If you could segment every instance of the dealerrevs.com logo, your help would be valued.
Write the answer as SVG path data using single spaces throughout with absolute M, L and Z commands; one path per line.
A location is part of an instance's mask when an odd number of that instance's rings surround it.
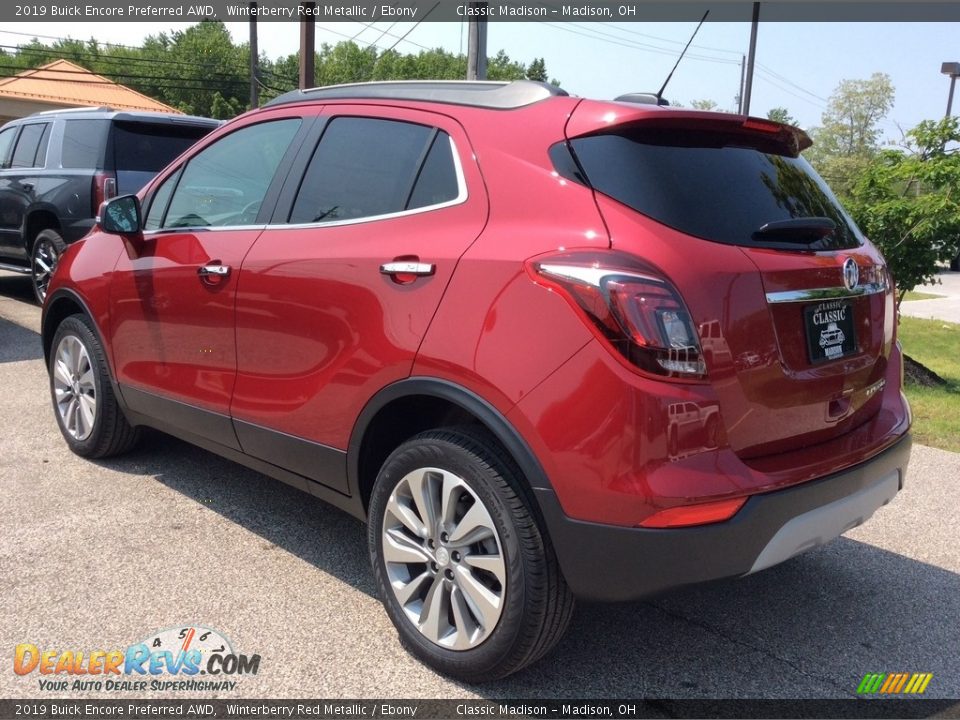
M 198 625 L 187 625 L 150 633 L 146 638 L 123 649 L 64 650 L 53 648 L 43 648 L 31 643 L 19 643 L 14 650 L 13 669 L 17 676 L 38 676 L 39 690 L 52 692 L 79 691 L 213 691 L 234 690 L 239 683 L 234 677 L 259 673 L 260 654 L 249 655 L 237 653 L 228 639 L 215 629 Z

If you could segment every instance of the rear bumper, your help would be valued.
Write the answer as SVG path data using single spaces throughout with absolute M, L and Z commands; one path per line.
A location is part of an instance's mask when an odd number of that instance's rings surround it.
M 571 519 L 565 515 L 554 492 L 537 488 L 536 494 L 567 582 L 575 595 L 588 600 L 622 601 L 635 599 L 685 585 L 748 574 L 771 566 L 832 539 L 867 520 L 875 510 L 889 502 L 903 486 L 912 440 L 908 434 L 893 447 L 849 470 L 783 490 L 752 496 L 731 521 L 691 528 L 658 530 L 612 526 Z

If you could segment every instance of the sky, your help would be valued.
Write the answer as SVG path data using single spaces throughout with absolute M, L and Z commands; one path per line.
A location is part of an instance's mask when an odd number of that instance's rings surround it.
M 762 116 L 772 107 L 785 107 L 804 129 L 818 125 L 830 95 L 843 79 L 866 79 L 876 72 L 888 73 L 896 90 L 895 105 L 882 127 L 884 141 L 900 142 L 902 133 L 924 119 L 937 119 L 945 114 L 950 79 L 940 73 L 941 62 L 960 60 L 960 23 L 763 23 L 762 13 L 757 42 L 757 63 L 750 114 Z M 503 50 L 513 59 L 526 63 L 543 56 L 550 77 L 558 79 L 569 93 L 596 98 L 612 98 L 625 92 L 659 90 L 696 23 L 604 23 L 490 22 L 488 29 L 488 54 Z M 741 74 L 741 60 L 749 47 L 750 23 L 706 21 L 664 94 L 668 98 L 688 106 L 693 100 L 711 99 L 724 109 L 735 110 Z M 353 38 L 359 44 L 414 52 L 439 46 L 453 52 L 466 51 L 466 31 L 462 23 L 377 23 L 371 26 L 343 22 L 317 24 L 317 44 Z M 148 35 L 185 29 L 190 23 L 5 23 L 0 31 L 0 45 L 28 42 L 31 34 L 134 45 Z M 258 25 L 259 47 L 268 57 L 275 58 L 297 52 L 300 32 L 296 22 L 263 22 Z M 226 23 L 236 43 L 248 40 L 248 23 Z M 960 112 L 960 92 L 954 109 Z

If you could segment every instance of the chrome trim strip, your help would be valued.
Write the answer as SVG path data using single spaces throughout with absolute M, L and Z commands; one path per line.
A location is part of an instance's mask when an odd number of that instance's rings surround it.
M 774 292 L 765 294 L 769 304 L 805 302 L 856 297 L 882 293 L 888 289 L 888 285 L 884 282 L 861 285 L 851 290 L 843 286 L 802 290 Z
M 24 267 L 12 264 L 0 263 L 0 270 L 26 275 L 28 275 L 31 273 L 31 269 L 28 267 Z
M 544 263 L 537 266 L 540 273 L 582 282 L 599 288 L 603 279 L 607 277 L 627 277 L 640 279 L 659 285 L 663 284 L 662 280 L 644 274 L 613 269 L 564 264 Z

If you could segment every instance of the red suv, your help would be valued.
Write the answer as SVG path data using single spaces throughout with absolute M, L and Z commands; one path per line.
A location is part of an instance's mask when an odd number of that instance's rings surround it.
M 304 490 L 369 522 L 370 557 L 383 602 L 406 647 L 434 668 L 470 682 L 501 677 L 545 655 L 570 621 L 574 597 L 624 601 L 690 583 L 756 572 L 837 536 L 867 519 L 902 488 L 910 447 L 892 284 L 883 260 L 799 153 L 811 143 L 800 130 L 764 120 L 636 103 L 585 100 L 538 83 L 409 82 L 334 87 L 290 93 L 227 124 L 198 143 L 139 193 L 105 202 L 95 231 L 65 252 L 45 303 L 42 335 L 57 420 L 69 447 L 86 458 L 113 455 L 133 446 L 139 425 L 158 428 Z

